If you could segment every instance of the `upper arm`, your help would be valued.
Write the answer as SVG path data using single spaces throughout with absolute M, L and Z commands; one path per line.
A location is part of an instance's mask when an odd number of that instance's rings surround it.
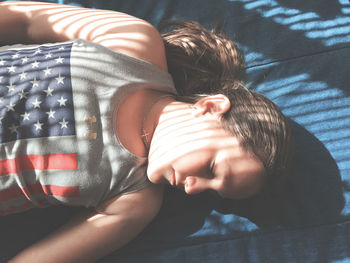
M 79 38 L 100 44 L 106 47 L 133 57 L 145 60 L 165 70 L 167 70 L 164 48 L 162 39 L 158 31 L 150 24 L 143 20 L 124 13 L 108 10 L 91 9 L 65 5 L 35 2 L 20 2 L 6 2 L 1 4 L 3 9 L 6 8 L 10 12 L 12 17 L 25 22 L 26 26 L 26 34 L 27 42 L 41 43 L 65 41 Z
M 155 185 L 153 184 L 139 191 L 125 194 L 108 201 L 101 206 L 98 210 L 99 213 L 108 215 L 123 214 L 131 215 L 136 218 L 153 218 L 158 212 L 160 208 L 162 203 L 163 191 L 163 185 Z
M 103 207 L 99 213 L 86 213 L 77 218 L 50 236 L 35 244 L 22 252 L 10 262 L 55 262 L 57 263 L 62 262 L 66 263 L 71 262 L 92 262 L 124 245 L 142 231 L 142 230 L 157 214 L 161 204 L 162 190 L 155 186 L 151 186 L 137 192 L 124 195 L 109 202 Z

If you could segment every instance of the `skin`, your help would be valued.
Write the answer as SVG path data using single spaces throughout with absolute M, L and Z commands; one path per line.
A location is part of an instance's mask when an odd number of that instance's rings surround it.
M 163 108 L 153 135 L 148 157 L 149 161 L 147 173 L 149 180 L 155 184 L 166 183 L 182 189 L 188 194 L 196 194 L 207 190 L 211 190 L 226 198 L 245 198 L 257 193 L 262 187 L 264 179 L 264 169 L 260 160 L 242 147 L 236 137 L 225 131 L 219 123 L 222 115 L 232 106 L 226 96 L 219 94 L 203 98 L 192 106 L 186 103 L 168 100 Z
M 10 262 L 76 262 L 94 262 L 99 258 L 119 248 L 135 237 L 151 222 L 158 212 L 162 203 L 162 184 L 168 183 L 185 190 L 189 195 L 208 190 L 214 190 L 224 197 L 239 198 L 254 194 L 262 185 L 263 169 L 259 159 L 244 150 L 234 136 L 228 134 L 218 126 L 219 117 L 231 107 L 229 102 L 224 95 L 211 96 L 199 101 L 192 109 L 189 104 L 178 102 L 158 92 L 153 91 L 149 88 L 131 95 L 122 102 L 116 118 L 118 122 L 124 124 L 117 128 L 117 134 L 124 146 L 135 155 L 144 156 L 149 152 L 148 178 L 155 184 L 137 192 L 118 196 L 102 205 L 98 211 L 87 211 L 60 229 L 15 256 Z M 167 70 L 163 41 L 155 28 L 143 20 L 118 12 L 36 2 L 0 2 L 0 45 L 23 43 L 36 43 L 57 42 L 80 38 L 100 44 L 115 51 L 152 63 L 162 69 Z M 140 132 L 143 128 L 148 135 L 148 140 L 144 143 Z M 130 113 L 129 108 L 135 109 Z

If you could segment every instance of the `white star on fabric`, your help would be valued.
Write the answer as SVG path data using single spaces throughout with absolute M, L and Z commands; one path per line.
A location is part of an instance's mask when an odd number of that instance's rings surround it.
M 57 84 L 64 84 L 64 81 L 62 81 L 66 78 L 65 77 L 61 77 L 60 73 L 59 76 L 60 77 L 54 78 L 57 80 Z
M 34 81 L 30 81 L 33 85 L 32 84 L 32 88 L 40 87 L 39 86 L 40 81 L 36 80 L 36 76 L 33 80 Z
M 58 57 L 60 58 L 55 59 L 57 64 L 59 63 L 62 64 L 64 59 L 65 58 Z
M 17 105 L 11 102 L 10 104 L 6 106 L 7 108 L 7 112 L 11 111 L 15 111 L 14 107 Z
M 20 100 L 24 98 L 25 99 L 27 99 L 27 95 L 30 93 L 23 90 L 19 93 L 20 99 Z
M 9 128 L 9 129 L 11 132 L 12 133 L 17 133 L 17 129 L 20 127 L 18 125 L 12 124 Z
M 58 100 L 57 101 L 59 102 L 59 106 L 66 106 L 66 103 L 67 99 L 66 99 L 61 96 L 62 97 Z
M 0 61 L 0 65 L 2 66 L 6 63 L 5 62 L 2 58 Z
M 34 124 L 36 130 L 42 130 L 42 125 L 43 127 L 44 123 L 40 123 L 39 120 Z
M 7 67 L 8 71 L 8 73 L 12 73 L 10 72 L 14 73 L 16 68 L 16 67 L 12 65 L 11 67 Z
M 49 53 L 45 55 L 46 60 L 47 59 L 52 57 L 52 53 L 50 51 Z
M 30 117 L 30 113 L 25 112 L 26 113 L 19 115 L 23 118 L 23 122 L 25 120 L 30 120 L 29 115 Z
M 8 88 L 8 92 L 11 92 L 15 90 L 16 86 L 17 85 L 13 85 L 11 82 L 10 85 L 6 86 Z
M 45 77 L 46 76 L 51 74 L 51 70 L 53 70 L 47 67 L 45 70 L 42 71 L 45 73 Z
M 2 83 L 3 76 L 0 76 L 0 83 Z
M 11 58 L 15 59 L 19 57 L 19 53 L 17 53 L 11 56 L 13 57 Z
M 24 72 L 19 75 L 21 80 L 23 80 L 27 78 L 27 74 L 28 73 Z
M 64 117 L 63 120 L 60 122 L 58 123 L 61 125 L 61 129 L 65 128 L 69 128 L 67 126 L 69 122 L 65 121 Z
M 35 52 L 34 54 L 38 54 L 42 52 L 39 47 Z
M 49 112 L 46 112 L 47 115 L 48 113 L 48 118 L 52 118 L 55 119 L 54 115 L 55 113 L 55 111 L 51 111 L 53 110 L 51 108 Z
M 53 89 L 52 89 L 49 87 L 45 90 L 42 91 L 45 92 L 47 97 L 50 96 L 54 95 L 51 93 L 55 90 Z
M 61 50 L 65 50 L 65 48 L 66 47 L 62 46 L 58 49 Z
M 35 100 L 36 101 L 31 103 L 34 105 L 34 108 L 40 108 L 40 104 L 43 102 L 39 101 L 38 101 L 37 97 Z
M 25 58 L 22 58 L 22 64 L 24 64 L 28 62 L 28 58 L 27 57 L 23 57 Z
M 34 68 L 38 68 L 40 63 L 41 62 L 34 61 L 36 62 L 31 63 L 33 69 Z

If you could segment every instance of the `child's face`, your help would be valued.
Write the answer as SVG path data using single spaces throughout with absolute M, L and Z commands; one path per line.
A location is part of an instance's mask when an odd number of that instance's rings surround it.
M 173 119 L 168 119 L 166 123 L 158 125 L 153 138 L 149 154 L 149 163 L 147 173 L 151 182 L 156 183 L 168 183 L 176 187 L 183 188 L 187 194 L 194 194 L 209 190 L 213 190 L 223 197 L 228 198 L 245 198 L 253 195 L 261 189 L 264 179 L 264 169 L 260 160 L 243 149 L 235 137 L 229 134 L 220 127 L 215 119 L 205 116 L 186 121 Z

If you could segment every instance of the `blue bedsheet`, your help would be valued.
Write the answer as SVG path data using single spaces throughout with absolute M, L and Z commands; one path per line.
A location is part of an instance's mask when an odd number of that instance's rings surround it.
M 196 20 L 211 28 L 219 16 L 228 35 L 238 43 L 245 54 L 248 86 L 272 99 L 292 121 L 295 138 L 295 157 L 293 174 L 288 183 L 288 188 L 280 198 L 256 202 L 220 200 L 206 194 L 188 196 L 171 188 L 167 190 L 164 205 L 158 217 L 139 237 L 124 248 L 104 258 L 101 262 L 198 262 L 202 263 L 227 262 L 350 262 L 350 63 L 350 1 L 346 0 L 160 0 L 133 0 L 103 1 L 92 0 L 88 1 L 50 1 L 126 12 L 147 20 L 156 26 L 164 19 Z M 32 210 L 22 215 L 9 216 L 1 225 L 0 251 L 3 258 L 39 238 L 65 221 L 77 209 L 65 208 Z

